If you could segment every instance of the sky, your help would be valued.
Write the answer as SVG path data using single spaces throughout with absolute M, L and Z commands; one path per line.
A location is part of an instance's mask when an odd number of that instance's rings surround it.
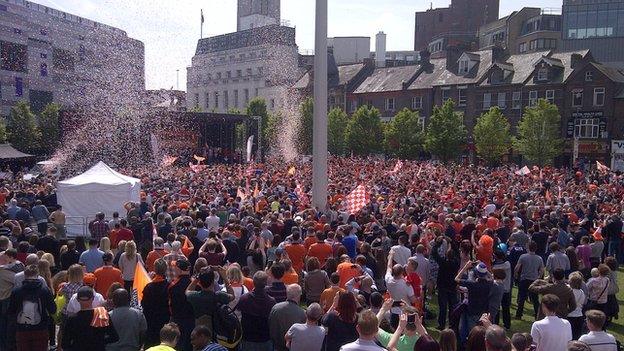
M 146 85 L 148 89 L 177 88 L 186 90 L 186 67 L 190 65 L 200 34 L 200 12 L 203 8 L 205 20 L 203 28 L 203 38 L 236 31 L 236 0 L 49 0 L 30 0 L 56 9 L 117 27 L 127 32 L 129 36 L 142 41 L 145 46 Z M 374 35 L 383 30 L 387 35 L 387 50 L 413 50 L 414 22 L 414 13 L 433 7 L 447 7 L 451 0 L 328 0 L 328 36 L 369 36 L 374 50 Z M 314 0 L 282 0 L 282 20 L 288 20 L 296 29 L 296 39 L 300 52 L 314 48 Z M 562 0 L 500 0 L 500 17 L 526 6 L 561 9 Z

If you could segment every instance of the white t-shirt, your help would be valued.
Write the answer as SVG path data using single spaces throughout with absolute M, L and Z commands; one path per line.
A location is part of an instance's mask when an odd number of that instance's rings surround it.
M 212 229 L 218 229 L 220 224 L 220 220 L 218 216 L 214 215 L 213 215 L 206 217 L 206 219 L 204 222 L 206 227 L 209 231 Z
M 396 263 L 399 264 L 403 265 L 403 266 L 407 264 L 408 260 L 411 256 L 411 252 L 410 249 L 404 246 L 400 245 L 394 245 L 396 246 L 392 246 L 391 251 L 394 253 L 393 258 Z
M 585 303 L 585 293 L 580 289 L 572 289 L 575 299 L 576 305 L 576 309 L 569 313 L 567 317 L 582 317 L 583 315 L 583 311 L 582 313 L 583 306 Z
M 67 305 L 67 314 L 69 315 L 73 315 L 80 311 L 81 309 L 80 303 L 77 299 L 77 295 L 76 293 L 71 296 L 69 303 Z M 92 308 L 100 307 L 104 305 L 106 301 L 100 293 L 94 292 L 94 298 L 92 304 Z
M 569 322 L 556 316 L 548 316 L 541 320 L 534 322 L 531 329 L 531 335 L 537 347 L 536 351 L 567 351 L 567 344 L 572 338 L 571 326 Z
M 389 294 L 391 298 L 395 301 L 404 301 L 409 302 L 411 297 L 414 296 L 414 291 L 412 286 L 406 282 L 406 280 L 402 278 L 400 279 L 396 279 L 388 272 L 385 277 L 386 285 Z M 401 314 L 401 307 L 392 307 L 391 312 L 394 314 Z

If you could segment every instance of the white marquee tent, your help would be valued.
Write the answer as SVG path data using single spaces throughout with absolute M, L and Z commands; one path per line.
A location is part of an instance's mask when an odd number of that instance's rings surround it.
M 124 204 L 129 201 L 139 202 L 141 184 L 139 179 L 126 176 L 117 172 L 101 161 L 85 172 L 72 178 L 58 182 L 57 188 L 57 199 L 66 214 L 67 236 L 89 235 L 85 224 L 94 219 L 96 212 L 103 212 L 107 217 L 111 217 L 113 212 L 118 211 L 121 215 L 125 214 Z

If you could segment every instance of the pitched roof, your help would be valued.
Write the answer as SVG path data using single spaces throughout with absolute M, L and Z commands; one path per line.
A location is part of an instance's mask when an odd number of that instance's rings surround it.
M 595 67 L 602 73 L 610 79 L 615 82 L 620 83 L 624 83 L 624 76 L 621 71 L 614 67 L 605 65 L 603 64 L 592 62 L 591 64 Z
M 0 144 L 0 159 L 15 159 L 31 157 L 34 155 L 27 154 L 20 151 L 16 149 L 11 145 L 7 143 L 3 144 Z
M 354 92 L 355 94 L 362 93 L 386 92 L 393 91 L 399 91 L 403 90 L 403 83 L 408 81 L 416 71 L 421 67 L 418 65 L 411 65 L 407 66 L 382 68 L 376 68 L 373 72 Z
M 589 52 L 588 48 L 585 50 L 574 51 L 566 52 L 554 53 L 549 56 L 555 59 L 559 59 L 563 65 L 564 70 L 562 78 L 563 81 L 566 81 L 569 77 L 572 74 L 573 70 L 571 66 L 571 58 L 573 54 L 578 54 L 584 58 Z
M 525 82 L 533 72 L 535 68 L 534 65 L 540 58 L 548 53 L 546 50 L 541 52 L 537 52 L 525 54 L 511 55 L 506 61 L 506 63 L 510 64 L 514 67 L 514 72 L 512 77 L 511 84 L 521 84 Z
M 294 89 L 304 89 L 310 86 L 311 86 L 312 82 L 311 74 L 312 70 L 311 69 L 306 72 L 303 75 L 293 86 Z
M 431 89 L 433 86 L 433 82 L 438 80 L 440 76 L 446 69 L 446 61 L 445 57 L 440 59 L 431 59 L 431 65 L 429 69 L 424 69 L 408 88 L 409 90 L 426 89 Z
M 357 63 L 355 64 L 349 64 L 341 65 L 337 66 L 338 71 L 339 85 L 346 85 L 365 67 L 365 63 Z M 298 89 L 305 89 L 311 87 L 313 83 L 313 68 L 304 73 L 302 76 L 293 86 L 293 88 Z
M 479 55 L 479 60 L 468 74 L 464 75 L 460 75 L 453 71 L 446 70 L 440 75 L 438 79 L 433 82 L 434 86 L 452 85 L 461 84 L 472 84 L 477 82 L 481 76 L 482 76 L 488 71 L 491 66 L 492 58 L 492 50 L 482 50 L 466 54 Z

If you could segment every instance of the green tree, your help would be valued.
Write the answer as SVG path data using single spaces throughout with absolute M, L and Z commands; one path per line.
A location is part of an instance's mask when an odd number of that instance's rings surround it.
M 264 155 L 268 149 L 270 139 L 268 134 L 269 120 L 269 115 L 268 115 L 266 102 L 263 98 L 259 97 L 255 97 L 249 101 L 246 110 L 246 114 L 251 117 L 261 117 L 262 151 Z M 256 130 L 255 123 L 253 130 Z
M 50 104 L 46 105 L 39 117 L 39 128 L 41 132 L 40 151 L 45 154 L 49 155 L 53 153 L 59 145 L 60 139 L 59 114 L 60 106 L 51 102 Z
M 227 110 L 228 115 L 229 114 L 242 114 L 242 112 L 237 108 L 232 107 Z
M 476 149 L 478 155 L 491 165 L 497 164 L 508 151 L 511 143 L 510 128 L 510 124 L 499 108 L 495 106 L 488 111 L 482 114 L 478 119 L 473 131 L 474 141 Z
M 283 116 L 279 113 L 275 113 L 273 114 L 269 114 L 267 118 L 267 125 L 266 130 L 263 136 L 263 142 L 262 140 L 264 150 L 268 150 L 271 145 L 277 145 L 277 139 L 280 134 L 279 132 L 282 126 L 282 122 Z
M 33 152 L 37 151 L 41 137 L 41 133 L 37 124 L 35 116 L 31 111 L 27 101 L 19 101 L 16 105 L 12 107 L 7 121 L 8 141 L 17 149 L 23 152 Z
M 7 141 L 7 134 L 6 125 L 4 121 L 0 120 L 0 144 L 6 143 Z
M 461 153 L 467 134 L 461 113 L 455 112 L 455 105 L 453 101 L 449 99 L 441 106 L 435 106 L 426 131 L 424 146 L 426 150 L 436 156 L 442 161 L 447 162 L 455 158 Z
M 328 115 L 328 151 L 334 155 L 344 155 L 346 150 L 345 134 L 349 119 L 346 113 L 340 108 L 333 108 Z
M 553 162 L 554 158 L 560 155 L 563 149 L 563 140 L 560 136 L 561 131 L 560 127 L 561 118 L 557 106 L 541 98 L 535 107 L 526 108 L 521 120 L 518 125 L 518 135 L 513 142 L 514 147 L 525 157 L 530 161 L 542 166 Z
M 313 136 L 313 113 L 314 103 L 312 98 L 308 97 L 301 104 L 299 109 L 300 115 L 300 121 L 297 132 L 297 146 L 299 153 L 306 155 L 312 154 Z
M 353 114 L 346 127 L 345 139 L 348 149 L 356 155 L 367 155 L 373 153 L 378 153 L 382 151 L 383 145 L 383 129 L 380 118 L 380 111 L 373 107 L 362 106 Z
M 424 138 L 423 127 L 420 120 L 418 112 L 405 108 L 397 113 L 391 122 L 385 126 L 385 141 L 386 152 L 390 155 L 405 159 L 416 159 L 423 149 Z

